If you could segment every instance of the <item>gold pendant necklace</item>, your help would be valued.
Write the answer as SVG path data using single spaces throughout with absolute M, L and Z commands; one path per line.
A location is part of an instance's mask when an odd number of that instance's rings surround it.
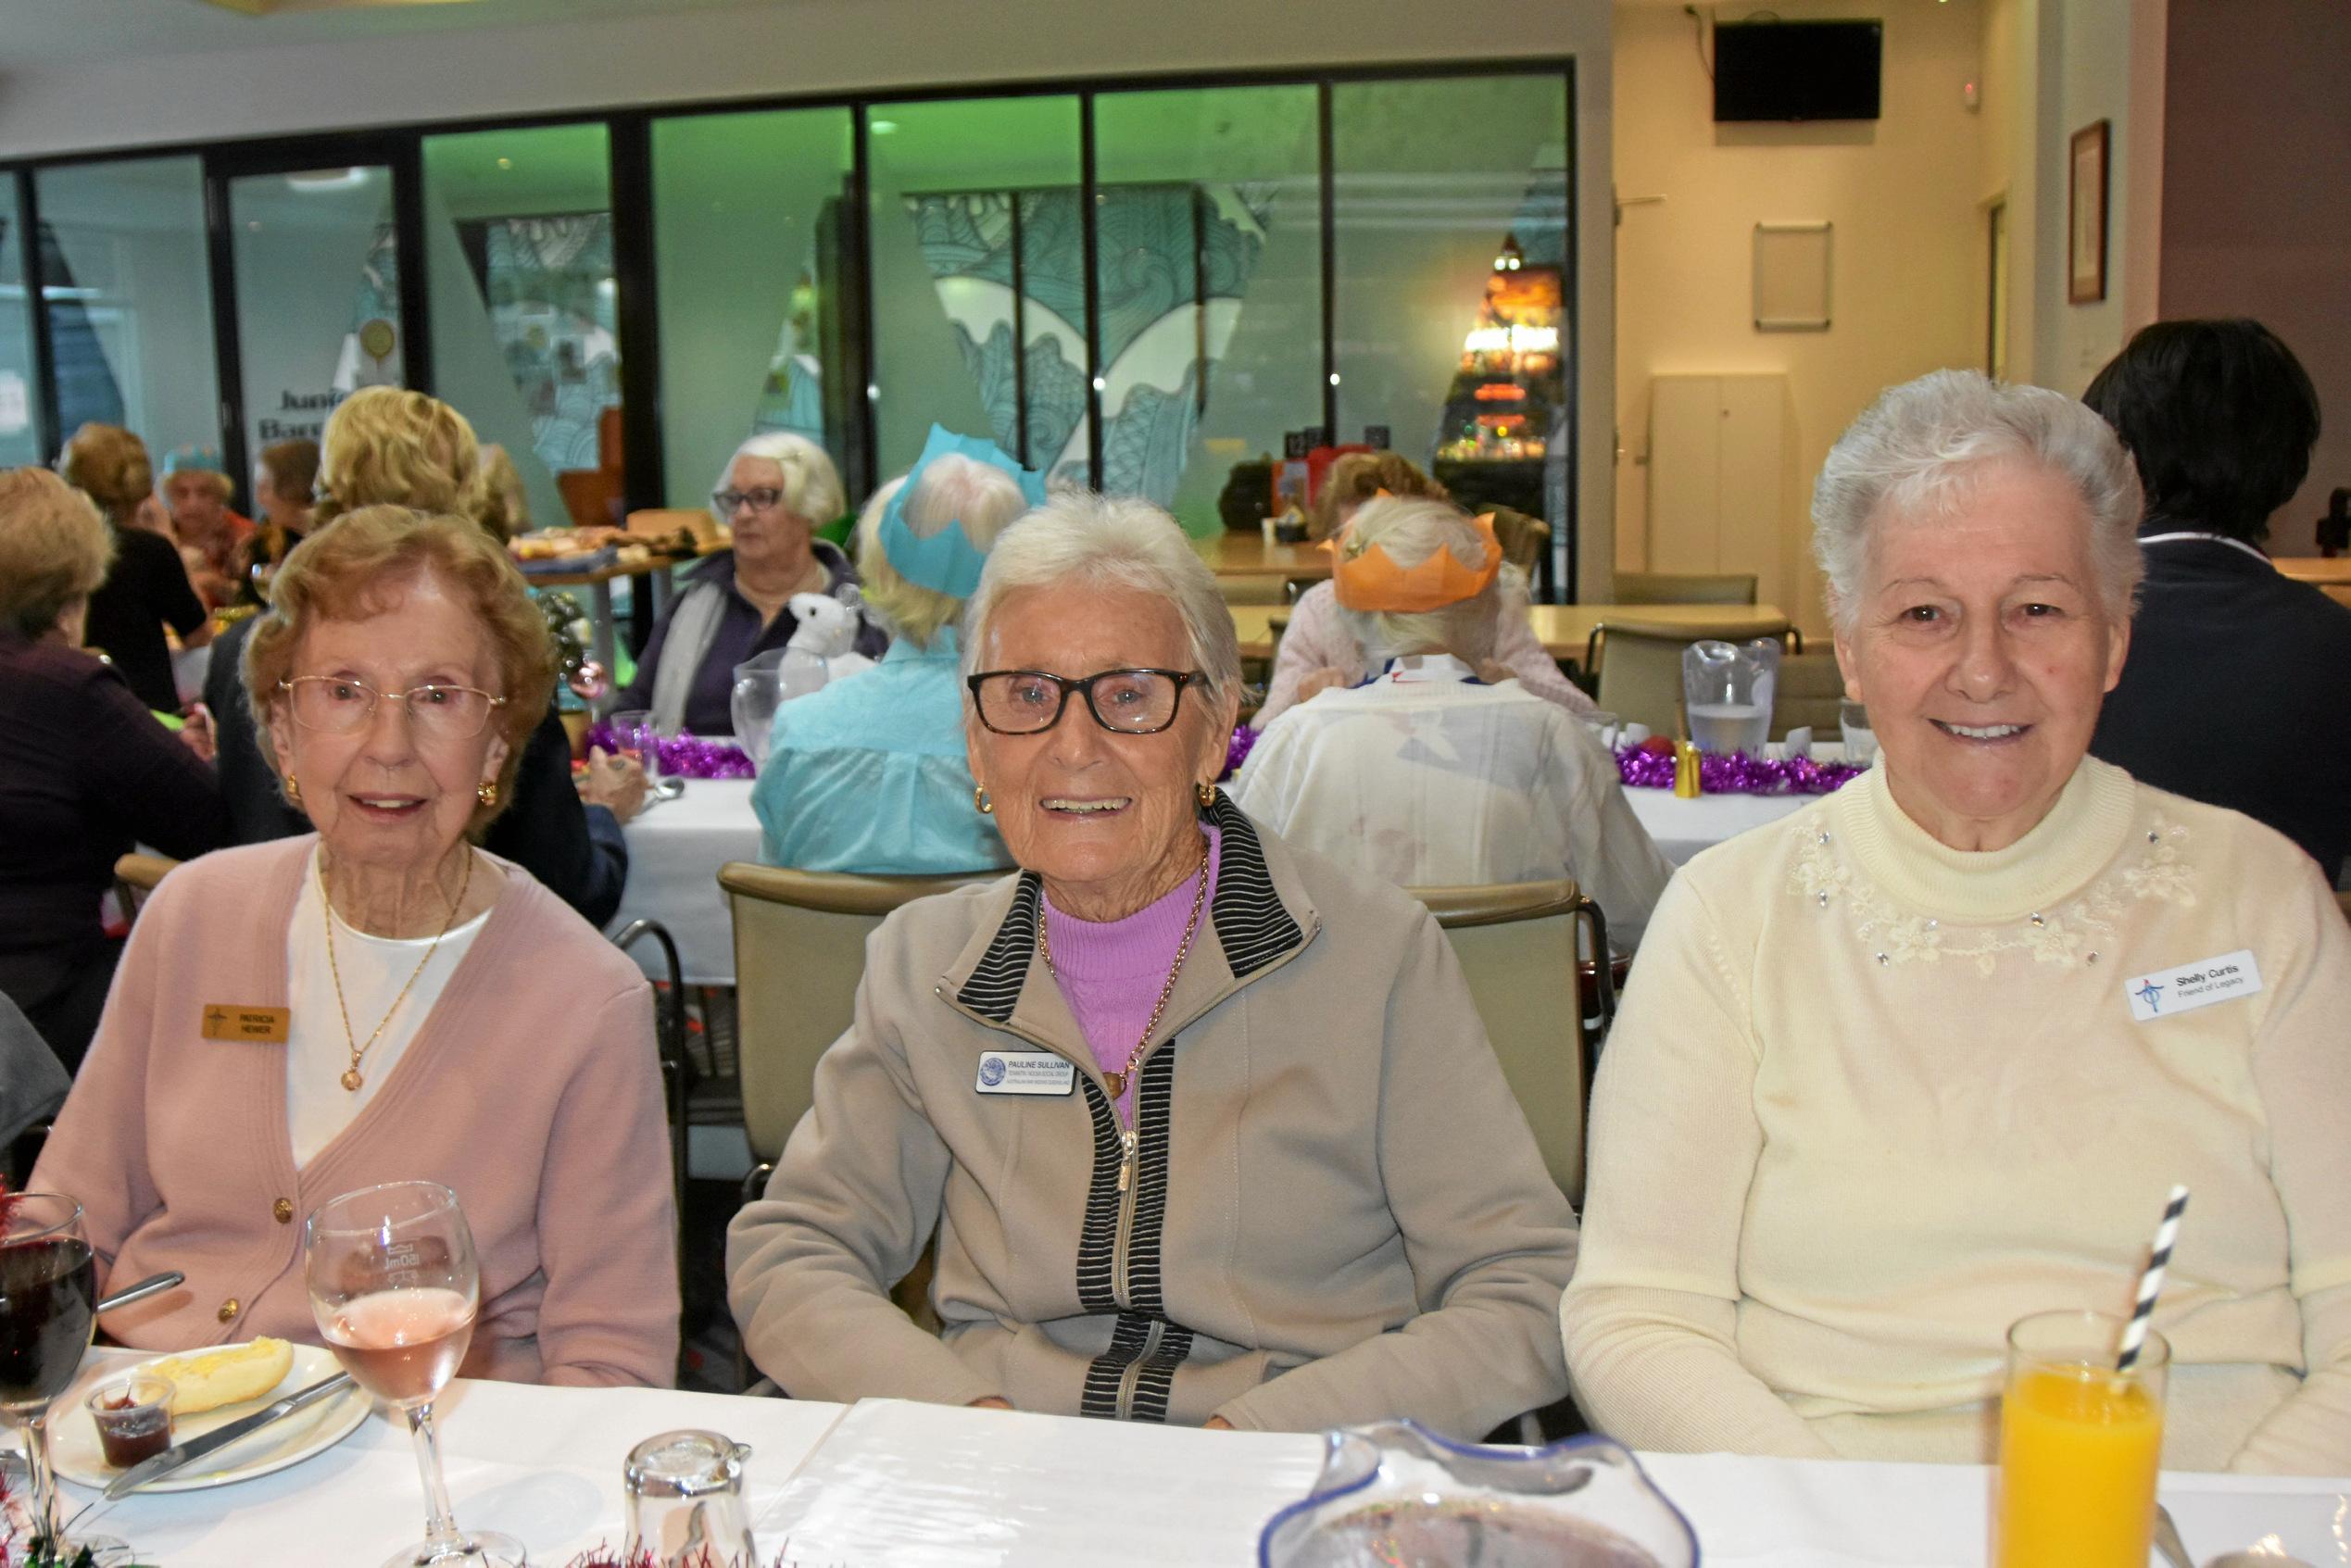
M 459 895 L 449 908 L 443 924 L 383 1017 L 364 1045 L 356 1044 L 339 976 L 333 933 L 333 916 L 323 871 L 323 856 L 319 862 L 319 877 L 327 954 L 350 1058 L 350 1066 L 339 1076 L 342 1087 L 356 1094 L 364 1085 L 361 1062 L 388 1025 L 447 933 L 467 896 L 473 856 L 469 847 Z
M 1197 929 L 1209 879 L 1209 847 L 1204 840 L 1194 901 L 1173 964 L 1138 1042 L 1130 1051 L 1123 1070 L 1115 1072 L 1104 1070 L 1102 1075 L 1113 1103 L 1123 1097 L 1138 1061 L 1172 995 Z M 1039 953 L 1050 973 L 1058 984 L 1059 978 L 1050 948 L 1045 910 L 1038 909 L 1037 936 Z

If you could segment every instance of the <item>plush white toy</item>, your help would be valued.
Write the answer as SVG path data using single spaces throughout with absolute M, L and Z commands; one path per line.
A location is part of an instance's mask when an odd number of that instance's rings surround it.
M 792 596 L 786 607 L 798 624 L 786 646 L 824 659 L 829 680 L 836 681 L 872 667 L 874 660 L 853 650 L 862 619 L 859 610 L 839 599 L 823 594 L 804 593 Z

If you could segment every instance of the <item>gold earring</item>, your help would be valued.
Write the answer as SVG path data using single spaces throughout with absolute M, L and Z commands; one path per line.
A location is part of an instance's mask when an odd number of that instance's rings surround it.
M 495 781 L 484 781 L 477 786 L 477 801 L 484 808 L 495 806 L 498 798 L 498 787 Z
M 973 795 L 974 804 L 976 811 L 983 815 L 991 815 L 993 811 L 993 804 L 984 786 L 975 786 Z
M 1211 782 L 1202 782 L 1196 786 L 1197 799 L 1202 808 L 1213 807 L 1216 795 L 1215 785 Z
M 297 777 L 289 772 L 283 778 L 283 790 L 289 801 L 298 806 L 301 802 L 301 793 Z

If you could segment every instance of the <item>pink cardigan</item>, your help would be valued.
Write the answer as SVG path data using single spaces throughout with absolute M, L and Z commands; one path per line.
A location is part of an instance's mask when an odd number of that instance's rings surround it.
M 1348 630 L 1331 584 L 1319 583 L 1300 596 L 1280 642 L 1265 700 L 1249 722 L 1261 734 L 1275 718 L 1296 703 L 1298 687 L 1305 674 L 1327 666 L 1344 671 L 1352 683 L 1366 676 L 1364 655 Z M 1565 676 L 1537 637 L 1524 613 L 1504 613 L 1497 629 L 1492 657 L 1510 670 L 1526 689 L 1577 716 L 1595 711 L 1595 704 Z
M 208 854 L 170 872 L 139 914 L 91 1051 L 31 1179 L 33 1188 L 64 1192 L 82 1202 L 104 1289 L 171 1268 L 186 1273 L 186 1286 L 106 1316 L 102 1329 L 126 1346 L 178 1350 L 269 1335 L 319 1344 L 302 1271 L 302 1218 L 333 1195 L 396 1179 L 434 1179 L 458 1192 L 477 1243 L 484 1303 L 464 1374 L 546 1384 L 669 1386 L 678 1348 L 680 1305 L 663 1109 L 648 985 L 635 967 L 530 875 L 503 861 L 508 880 L 480 933 L 391 1076 L 349 1127 L 296 1173 L 287 1128 L 283 1045 L 204 1040 L 198 1013 L 205 1005 L 286 1006 L 285 935 L 315 834 Z

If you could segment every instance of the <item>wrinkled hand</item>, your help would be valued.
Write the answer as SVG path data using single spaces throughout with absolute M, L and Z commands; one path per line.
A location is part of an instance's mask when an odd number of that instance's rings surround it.
M 610 755 L 599 746 L 590 750 L 586 770 L 578 782 L 578 790 L 584 804 L 606 806 L 623 826 L 644 807 L 648 786 L 647 777 L 638 762 L 629 758 Z
M 191 705 L 177 737 L 199 759 L 207 762 L 216 761 L 217 745 L 213 719 L 207 706 L 200 702 Z
M 1347 672 L 1336 667 L 1322 667 L 1310 671 L 1301 678 L 1298 685 L 1296 702 L 1302 703 L 1327 690 L 1345 687 L 1352 684 Z

